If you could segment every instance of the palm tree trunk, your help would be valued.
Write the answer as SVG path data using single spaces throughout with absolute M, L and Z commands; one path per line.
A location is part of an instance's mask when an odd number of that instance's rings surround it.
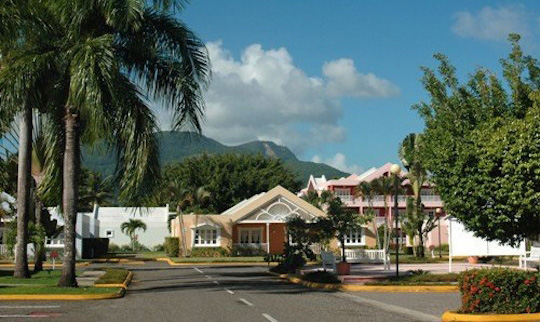
M 25 106 L 21 114 L 19 141 L 18 168 L 17 193 L 17 231 L 15 257 L 15 264 L 14 277 L 19 278 L 30 278 L 28 266 L 27 250 L 28 236 L 28 223 L 30 216 L 31 161 L 32 139 L 32 110 L 30 106 Z
M 34 272 L 38 272 L 43 270 L 43 262 L 45 254 L 45 247 L 44 240 L 39 240 L 35 245 L 35 257 Z M 42 208 L 43 206 L 41 200 L 35 194 L 35 207 L 34 209 L 35 213 L 35 217 L 36 227 L 38 231 L 42 229 L 43 225 L 42 214 Z
M 66 287 L 77 287 L 75 268 L 76 260 L 76 250 L 75 246 L 76 232 L 75 233 L 77 214 L 77 201 L 78 185 L 79 163 L 80 161 L 78 127 L 78 116 L 67 109 L 65 119 L 65 144 L 63 170 L 63 193 L 62 198 L 64 221 L 64 254 L 62 274 L 57 286 Z

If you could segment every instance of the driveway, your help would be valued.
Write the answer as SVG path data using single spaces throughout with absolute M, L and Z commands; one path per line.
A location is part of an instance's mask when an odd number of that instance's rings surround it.
M 350 321 L 354 320 L 369 321 L 437 321 L 445 310 L 458 308 L 459 298 L 457 293 L 444 294 L 378 293 L 348 293 L 317 291 L 279 280 L 266 274 L 266 267 L 203 266 L 193 267 L 170 267 L 164 263 L 148 262 L 144 265 L 129 267 L 134 273 L 134 278 L 125 297 L 121 299 L 105 301 L 65 302 L 46 301 L 0 302 L 0 318 L 24 320 L 32 315 L 41 317 L 45 320 L 58 321 L 248 321 Z

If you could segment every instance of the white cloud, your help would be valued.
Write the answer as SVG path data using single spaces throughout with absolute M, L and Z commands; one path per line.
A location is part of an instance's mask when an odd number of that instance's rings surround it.
M 207 45 L 212 64 L 213 78 L 208 90 L 204 95 L 206 105 L 205 120 L 202 133 L 226 144 L 237 144 L 259 139 L 270 140 L 289 147 L 296 153 L 303 153 L 307 148 L 335 142 L 342 142 L 346 137 L 346 129 L 339 124 L 343 113 L 340 99 L 346 95 L 360 98 L 375 97 L 385 97 L 398 94 L 400 90 L 390 82 L 369 73 L 365 74 L 358 72 L 352 59 L 340 59 L 323 64 L 321 77 L 309 76 L 301 69 L 295 65 L 291 56 L 285 48 L 264 50 L 260 44 L 249 45 L 242 53 L 240 59 L 236 59 L 223 46 L 221 42 L 212 42 Z
M 462 37 L 468 37 L 487 40 L 505 41 L 510 33 L 518 33 L 524 36 L 530 35 L 529 26 L 529 15 L 523 5 L 513 5 L 511 6 L 502 6 L 495 8 L 488 6 L 484 7 L 478 13 L 473 13 L 466 11 L 456 13 L 454 17 L 456 21 L 452 27 L 452 31 L 456 34 Z
M 324 163 L 329 165 L 339 170 L 353 174 L 360 174 L 364 172 L 363 167 L 355 164 L 347 164 L 347 160 L 345 155 L 341 153 L 336 153 L 333 157 L 326 159 L 321 158 L 318 154 L 312 157 L 311 161 L 317 163 Z

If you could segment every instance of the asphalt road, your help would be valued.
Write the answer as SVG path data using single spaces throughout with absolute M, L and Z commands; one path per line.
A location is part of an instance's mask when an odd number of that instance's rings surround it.
M 285 282 L 266 275 L 266 267 L 170 267 L 163 263 L 148 263 L 144 265 L 129 267 L 135 274 L 126 296 L 121 299 L 102 301 L 69 302 L 61 301 L 38 301 L 0 302 L 0 318 L 11 320 L 26 320 L 30 315 L 41 316 L 40 320 L 55 321 L 250 321 L 292 321 L 296 322 L 309 321 L 437 321 L 446 309 L 455 309 L 460 302 L 456 293 L 442 294 L 380 293 L 347 293 L 318 291 Z

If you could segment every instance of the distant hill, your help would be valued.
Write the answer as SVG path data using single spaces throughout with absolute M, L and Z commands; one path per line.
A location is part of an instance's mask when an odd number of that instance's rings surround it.
M 191 132 L 165 132 L 155 133 L 160 143 L 160 155 L 162 164 L 182 161 L 184 158 L 204 153 L 215 154 L 235 153 L 240 154 L 261 154 L 269 157 L 281 159 L 288 167 L 298 175 L 298 179 L 307 184 L 310 174 L 317 176 L 325 175 L 328 178 L 348 176 L 348 174 L 322 163 L 317 163 L 298 160 L 296 156 L 286 146 L 281 146 L 269 141 L 255 141 L 235 146 L 226 146 L 213 139 Z M 83 148 L 83 165 L 89 168 L 104 174 L 112 174 L 114 171 L 114 153 L 108 151 L 102 146 L 98 146 L 94 148 Z

